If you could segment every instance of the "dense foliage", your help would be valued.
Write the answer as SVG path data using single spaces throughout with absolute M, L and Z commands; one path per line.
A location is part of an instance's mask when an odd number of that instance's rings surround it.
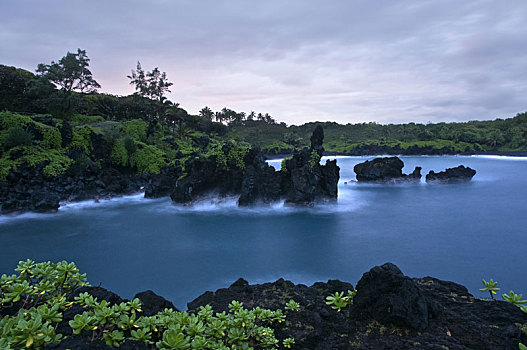
M 14 311 L 0 318 L 0 348 L 5 349 L 32 348 L 41 348 L 47 344 L 60 342 L 65 336 L 56 333 L 57 325 L 63 321 L 63 312 L 78 304 L 84 311 L 75 315 L 68 324 L 74 334 L 88 335 L 91 340 L 102 340 L 111 346 L 118 347 L 127 339 L 143 342 L 152 345 L 159 349 L 249 349 L 255 348 L 268 349 L 275 349 L 281 346 L 288 348 L 295 342 L 291 337 L 280 341 L 275 337 L 272 325 L 284 322 L 286 318 L 286 313 L 298 309 L 300 305 L 292 300 L 285 305 L 285 312 L 280 309 L 274 311 L 257 307 L 250 310 L 244 308 L 242 303 L 233 300 L 229 307 L 229 312 L 215 313 L 209 305 L 201 307 L 198 313 L 179 312 L 169 308 L 152 316 L 141 316 L 141 301 L 137 299 L 117 304 L 111 304 L 104 300 L 99 300 L 86 292 L 75 295 L 76 288 L 88 285 L 85 274 L 81 274 L 75 264 L 66 262 L 52 263 L 48 262 L 36 263 L 30 259 L 19 263 L 15 270 L 18 274 L 0 276 L 0 311 Z
M 266 124 L 255 122 L 247 122 L 242 125 L 233 126 L 230 130 L 230 135 L 235 138 L 250 142 L 273 154 L 289 154 L 293 149 L 309 145 L 309 138 L 314 127 L 318 124 L 324 126 L 325 140 L 324 146 L 327 151 L 342 153 L 353 153 L 356 149 L 373 146 L 377 147 L 381 146 L 404 150 L 414 146 L 449 151 L 453 153 L 471 153 L 496 150 L 501 151 L 527 151 L 527 113 L 520 113 L 513 118 L 490 121 L 474 121 L 458 123 L 414 124 L 416 123 L 383 125 L 374 123 L 351 124 L 343 125 L 330 122 L 320 123 L 309 123 L 299 126 L 286 126 L 282 124 Z
M 227 168 L 232 166 L 245 169 L 244 156 L 251 148 L 250 144 L 221 137 L 214 132 L 204 133 L 192 128 L 180 129 L 157 122 L 148 122 L 138 119 L 121 122 L 105 121 L 101 116 L 84 116 L 78 115 L 70 122 L 48 116 L 29 116 L 8 112 L 0 112 L 0 181 L 5 180 L 11 170 L 16 170 L 24 165 L 35 168 L 48 178 L 66 174 L 72 165 L 84 167 L 91 163 L 105 166 L 127 168 L 136 173 L 159 174 L 165 166 L 178 167 L 184 172 L 187 163 L 190 159 L 201 156 L 206 157 L 214 157 L 220 167 Z M 71 129 L 71 134 L 68 139 L 67 128 Z

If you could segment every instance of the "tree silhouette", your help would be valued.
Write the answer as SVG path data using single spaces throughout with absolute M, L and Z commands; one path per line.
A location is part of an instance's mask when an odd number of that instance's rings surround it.
M 156 67 L 150 72 L 145 72 L 142 68 L 139 60 L 137 63 L 136 70 L 132 70 L 132 74 L 127 77 L 131 80 L 129 85 L 134 85 L 137 92 L 140 96 L 158 100 L 158 101 L 162 102 L 166 99 L 164 96 L 166 92 L 170 92 L 169 87 L 174 84 L 167 80 L 166 72 L 162 72 Z
M 52 61 L 51 64 L 39 64 L 36 71 L 39 76 L 59 87 L 63 91 L 68 93 L 75 90 L 82 92 L 95 92 L 97 88 L 101 87 L 94 79 L 90 70 L 88 69 L 90 60 L 86 54 L 86 51 L 79 48 L 76 53 L 69 52 L 57 62 Z

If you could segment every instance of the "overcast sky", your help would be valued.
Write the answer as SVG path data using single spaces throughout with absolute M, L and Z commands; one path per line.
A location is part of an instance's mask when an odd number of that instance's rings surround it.
M 102 91 L 122 95 L 134 92 L 126 77 L 139 60 L 146 71 L 158 66 L 174 84 L 168 97 L 193 114 L 206 105 L 217 111 L 225 106 L 238 111 L 268 112 L 277 120 L 295 124 L 318 120 L 329 120 L 346 123 L 375 121 L 381 123 L 456 121 L 508 117 L 527 110 L 527 0 L 482 1 L 438 0 L 431 1 L 357 0 L 258 0 L 189 0 L 123 1 L 97 0 L 83 1 L 1 0 L 0 7 L 3 14 L 0 23 L 0 64 L 13 65 L 34 71 L 38 63 L 48 63 L 80 48 L 87 50 L 94 78 L 102 85 Z

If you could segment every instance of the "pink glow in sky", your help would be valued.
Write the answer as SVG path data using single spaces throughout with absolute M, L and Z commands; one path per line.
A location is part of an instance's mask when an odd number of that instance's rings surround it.
M 34 70 L 38 63 L 53 61 L 78 48 L 86 49 L 91 61 L 91 70 L 104 92 L 124 95 L 134 92 L 126 77 L 139 59 L 147 71 L 159 66 L 174 84 L 168 97 L 193 114 L 206 105 L 215 110 L 226 107 L 239 111 L 268 112 L 277 120 L 295 124 L 318 120 L 327 120 L 348 123 L 376 121 L 382 123 L 454 121 L 508 117 L 527 110 L 527 4 L 524 0 L 494 1 L 309 1 L 305 0 L 287 1 L 110 1 L 35 1 L 18 0 L 2 3 L 3 19 L 0 23 L 0 63 Z

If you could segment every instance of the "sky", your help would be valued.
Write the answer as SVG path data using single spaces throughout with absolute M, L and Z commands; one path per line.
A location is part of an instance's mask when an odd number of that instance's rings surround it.
M 510 117 L 527 110 L 527 0 L 521 0 L 431 0 L 323 0 L 151 0 L 147 1 L 89 0 L 0 0 L 0 8 L 3 14 L 0 23 L 0 64 L 11 65 L 34 71 L 38 63 L 48 63 L 80 48 L 87 51 L 93 76 L 102 86 L 101 92 L 127 96 L 135 91 L 126 77 L 140 60 L 143 69 L 148 71 L 156 67 L 165 72 L 173 85 L 167 97 L 195 115 L 205 105 L 216 111 L 226 107 L 237 111 L 270 113 L 276 120 L 292 124 L 316 121 L 397 123 L 484 120 Z

